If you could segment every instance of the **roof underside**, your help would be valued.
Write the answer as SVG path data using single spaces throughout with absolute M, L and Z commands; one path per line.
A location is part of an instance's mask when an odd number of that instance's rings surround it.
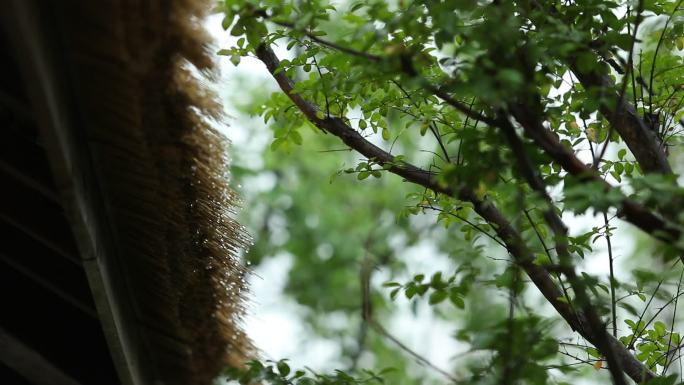
M 251 349 L 241 329 L 243 272 L 236 255 L 247 239 L 231 216 L 235 195 L 227 185 L 226 141 L 206 122 L 206 117 L 220 118 L 220 107 L 191 74 L 190 66 L 208 74 L 213 64 L 206 50 L 207 37 L 198 22 L 206 15 L 207 0 L 102 0 L 95 2 L 71 0 L 10 0 L 0 15 L 3 52 L 14 52 L 12 59 L 0 62 L 0 180 L 4 181 L 0 207 L 0 229 L 10 242 L 0 242 L 0 303 L 5 306 L 0 321 L 0 345 L 13 346 L 0 352 L 0 383 L 13 383 L 19 376 L 35 384 L 208 384 L 226 364 L 239 365 Z
M 50 169 L 48 157 L 40 137 L 34 112 L 23 84 L 17 62 L 11 58 L 0 61 L 0 124 L 2 136 L 0 143 L 0 178 L 3 182 L 0 203 L 0 232 L 3 240 L 0 244 L 0 302 L 3 308 L 0 325 L 0 384 L 45 384 L 50 383 L 119 384 L 73 234 L 59 200 L 59 194 Z M 5 35 L 0 35 L 0 52 L 11 52 Z

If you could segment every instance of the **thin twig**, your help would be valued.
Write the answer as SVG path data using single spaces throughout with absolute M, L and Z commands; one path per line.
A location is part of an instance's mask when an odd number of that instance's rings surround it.
M 613 327 L 613 336 L 617 338 L 617 319 L 615 283 L 616 283 L 615 278 L 613 260 L 614 262 L 612 246 L 610 235 L 609 220 L 606 212 L 603 212 L 603 216 L 605 228 L 605 236 L 608 249 L 609 263 L 610 284 L 611 304 L 611 308 Z
M 442 151 L 447 162 L 451 164 L 451 160 L 444 144 L 439 133 L 439 130 L 434 121 L 430 121 L 429 124 L 430 131 L 431 131 Z M 395 80 L 391 80 L 408 99 L 418 110 L 420 106 L 414 101 L 409 93 Z
M 658 54 L 668 28 L 670 22 L 684 0 L 679 0 L 675 6 L 673 11 L 668 17 L 662 32 L 660 36 L 654 53 L 653 60 L 651 64 L 651 68 L 649 76 L 649 89 L 653 91 L 653 84 L 655 68 L 657 61 Z M 649 113 L 653 115 L 652 92 L 649 95 Z
M 372 302 L 370 292 L 370 280 L 372 272 L 372 267 L 366 249 L 366 254 L 363 259 L 360 273 L 360 277 L 362 290 L 362 315 L 363 321 L 379 334 L 389 340 L 420 363 L 428 367 L 437 372 L 454 383 L 460 382 L 454 376 L 434 364 L 427 359 L 410 348 L 390 333 L 378 322 L 374 319 Z
M 671 328 L 669 333 L 668 346 L 668 350 L 672 343 L 672 336 L 674 331 L 674 327 L 677 313 L 678 297 L 676 297 L 674 304 L 674 308 L 672 317 L 671 322 Z M 672 361 L 668 361 L 668 355 L 666 355 L 664 364 L 662 374 L 666 373 Z M 682 283 L 682 279 L 684 278 L 684 268 L 680 274 L 677 289 L 678 294 L 682 291 L 680 291 Z

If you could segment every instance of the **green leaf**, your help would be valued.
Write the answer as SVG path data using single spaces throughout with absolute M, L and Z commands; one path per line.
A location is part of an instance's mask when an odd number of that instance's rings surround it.
M 365 5 L 365 2 L 359 2 L 357 3 L 352 5 L 349 10 L 350 13 L 354 12 L 359 9 Z
M 465 307 L 465 303 L 462 297 L 457 294 L 453 292 L 452 292 L 449 297 L 450 301 L 458 308 L 460 309 L 464 309 Z
M 296 144 L 299 145 L 301 145 L 303 141 L 301 134 L 297 131 L 296 130 L 292 130 L 289 134 L 290 139 Z
M 632 36 L 629 34 L 614 34 L 611 38 L 611 39 L 614 43 L 616 45 L 621 49 L 627 51 L 629 51 L 632 45 L 632 40 L 633 42 Z
M 281 376 L 286 377 L 290 372 L 290 368 L 288 364 L 284 361 L 279 361 L 277 364 L 277 368 Z
M 420 131 L 420 135 L 423 136 L 425 135 L 430 126 L 430 123 L 428 122 L 423 122 L 421 125 Z
M 498 78 L 508 87 L 518 87 L 522 84 L 523 80 L 522 74 L 516 70 L 510 69 L 501 69 L 498 74 Z
M 232 24 L 235 16 L 234 14 L 228 15 L 227 13 L 226 15 L 222 20 L 222 21 L 221 25 L 224 30 L 228 30 Z
M 597 64 L 597 59 L 595 54 L 589 53 L 585 53 L 583 52 L 578 55 L 576 62 L 578 67 L 581 72 L 588 73 L 592 72 L 596 68 Z
M 281 146 L 282 144 L 286 142 L 286 139 L 284 138 L 276 138 L 271 144 L 270 148 L 272 149 L 270 150 L 275 150 Z
M 432 275 L 430 282 L 430 284 L 433 288 L 438 289 L 444 288 L 445 284 L 442 279 L 442 274 L 441 272 L 437 272 Z
M 229 33 L 233 36 L 240 36 L 244 34 L 245 32 L 245 28 L 243 23 L 243 19 L 239 19 L 235 24 Z
M 410 299 L 414 297 L 417 293 L 417 286 L 415 285 L 409 285 L 404 292 L 407 299 Z
M 602 355 L 597 349 L 589 347 L 590 348 L 586 348 L 586 352 L 592 357 L 596 358 L 600 358 L 599 359 L 603 357 Z
M 667 329 L 666 325 L 662 322 L 660 321 L 656 321 L 654 324 L 654 330 L 655 330 L 658 337 L 662 337 L 666 335 L 667 333 Z
M 548 255 L 544 253 L 537 253 L 536 255 L 535 253 L 535 258 L 534 263 L 541 266 L 548 265 L 552 263 L 552 262 Z
M 641 361 L 642 362 L 646 361 L 649 357 L 650 356 L 650 352 L 639 352 L 641 353 L 637 353 L 636 356 L 637 360 Z
M 245 25 L 245 28 L 247 40 L 252 47 L 256 47 L 260 45 L 262 40 L 268 33 L 267 29 L 264 23 L 256 21 L 256 19 L 249 19 L 248 24 Z
M 672 374 L 665 376 L 657 376 L 654 378 L 650 380 L 643 383 L 643 385 L 672 385 L 676 384 L 679 377 L 679 375 L 675 373 L 676 374 Z
M 382 138 L 387 141 L 390 140 L 390 133 L 388 129 L 387 128 L 383 128 L 382 133 Z
M 442 290 L 437 290 L 439 291 L 434 291 L 429 297 L 429 304 L 433 305 L 441 302 L 446 299 L 448 295 L 446 291 Z

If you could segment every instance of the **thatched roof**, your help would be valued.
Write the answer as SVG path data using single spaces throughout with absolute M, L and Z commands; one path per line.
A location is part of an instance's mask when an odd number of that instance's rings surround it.
M 237 256 L 248 240 L 240 225 L 232 219 L 236 195 L 228 186 L 227 142 L 207 121 L 222 119 L 220 106 L 192 72 L 210 75 L 214 71 L 208 37 L 201 24 L 211 2 L 200 0 L 137 0 L 60 1 L 14 0 L 5 5 L 3 24 L 22 77 L 55 183 L 56 191 L 74 239 L 121 383 L 207 384 L 227 364 L 239 365 L 251 349 L 240 327 L 244 273 Z

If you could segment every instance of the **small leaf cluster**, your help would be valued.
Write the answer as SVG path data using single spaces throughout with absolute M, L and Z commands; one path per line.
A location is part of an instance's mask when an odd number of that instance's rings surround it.
M 357 173 L 357 180 L 363 180 L 371 176 L 379 179 L 382 175 L 382 171 L 388 170 L 392 165 L 389 163 L 384 164 L 378 168 L 372 158 L 367 161 L 362 161 L 357 164 L 355 168 L 348 168 L 343 171 L 348 174 Z
M 652 329 L 647 329 L 647 323 L 641 319 L 637 321 L 626 319 L 625 322 L 629 327 L 632 333 L 618 338 L 624 345 L 630 348 L 636 347 L 637 352 L 635 356 L 640 361 L 646 363 L 649 368 L 655 368 L 657 365 L 663 367 L 672 362 L 674 356 L 679 350 L 679 346 L 682 341 L 680 334 L 676 332 L 670 332 L 665 324 L 660 321 L 654 321 Z
M 276 385 L 373 385 L 384 384 L 383 375 L 394 369 L 386 369 L 378 373 L 368 370 L 363 370 L 363 377 L 354 377 L 342 371 L 337 370 L 333 375 L 313 373 L 308 374 L 303 370 L 292 370 L 286 360 L 274 361 L 269 360 L 264 362 L 253 360 L 246 364 L 245 368 L 228 368 L 224 373 L 227 379 L 236 381 L 242 385 L 249 385 L 258 383 L 262 383 Z
M 494 365 L 501 365 L 507 369 L 498 376 L 505 376 L 506 383 L 517 383 L 544 384 L 549 382 L 549 373 L 543 363 L 558 353 L 559 345 L 555 339 L 548 336 L 549 329 L 552 324 L 548 320 L 533 316 L 520 316 L 493 324 L 481 319 L 482 324 L 466 329 L 459 330 L 456 336 L 458 340 L 470 343 L 474 350 L 492 352 L 491 358 L 482 360 L 473 372 L 473 376 L 468 383 L 485 384 L 491 379 L 488 368 Z
M 391 299 L 395 300 L 402 290 L 406 298 L 410 300 L 416 297 L 422 297 L 427 295 L 429 305 L 436 305 L 448 299 L 453 305 L 460 309 L 465 309 L 465 303 L 464 298 L 470 290 L 470 286 L 473 279 L 478 273 L 478 270 L 469 265 L 463 264 L 454 274 L 447 278 L 444 278 L 442 272 L 436 272 L 427 280 L 425 274 L 418 274 L 414 276 L 412 280 L 404 284 L 396 282 L 387 282 L 383 284 L 383 287 L 391 288 L 390 295 Z

